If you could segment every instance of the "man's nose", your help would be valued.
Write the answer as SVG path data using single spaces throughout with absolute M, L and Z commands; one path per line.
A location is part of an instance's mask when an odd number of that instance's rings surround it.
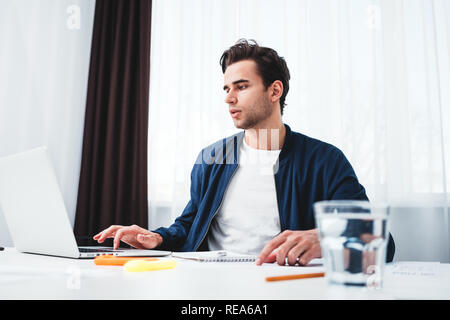
M 235 96 L 234 92 L 231 91 L 227 93 L 225 97 L 225 103 L 230 104 L 235 104 L 237 100 Z

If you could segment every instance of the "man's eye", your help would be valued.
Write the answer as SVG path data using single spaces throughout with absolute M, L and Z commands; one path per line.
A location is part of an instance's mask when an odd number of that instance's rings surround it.
M 247 85 L 240 85 L 242 86 L 238 86 L 238 87 L 240 90 L 248 88 L 247 87 Z

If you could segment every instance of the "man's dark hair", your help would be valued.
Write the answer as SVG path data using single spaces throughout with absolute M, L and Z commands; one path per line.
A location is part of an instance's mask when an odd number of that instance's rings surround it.
M 283 110 L 285 106 L 285 99 L 289 89 L 289 84 L 290 74 L 285 59 L 279 56 L 277 52 L 270 48 L 259 46 L 255 40 L 250 40 L 251 43 L 245 39 L 240 39 L 237 43 L 225 51 L 220 58 L 220 63 L 224 74 L 228 65 L 244 60 L 253 60 L 257 65 L 257 71 L 262 78 L 266 90 L 274 81 L 278 80 L 283 83 L 283 92 L 280 101 L 281 114 L 283 114 Z

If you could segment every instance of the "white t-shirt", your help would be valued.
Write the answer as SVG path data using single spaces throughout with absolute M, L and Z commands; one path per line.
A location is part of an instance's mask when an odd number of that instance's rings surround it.
M 238 253 L 257 255 L 267 243 L 280 232 L 280 222 L 276 194 L 274 175 L 274 166 L 281 150 L 262 150 L 250 148 L 244 138 L 239 150 L 239 165 L 226 190 L 222 205 L 211 224 L 208 239 L 209 250 L 225 250 Z

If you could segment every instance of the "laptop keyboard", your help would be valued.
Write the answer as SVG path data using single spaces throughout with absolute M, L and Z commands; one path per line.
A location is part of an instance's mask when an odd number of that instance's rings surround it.
M 85 248 L 79 248 L 79 251 L 84 253 L 91 252 L 116 252 L 119 250 L 107 249 L 101 249 Z

